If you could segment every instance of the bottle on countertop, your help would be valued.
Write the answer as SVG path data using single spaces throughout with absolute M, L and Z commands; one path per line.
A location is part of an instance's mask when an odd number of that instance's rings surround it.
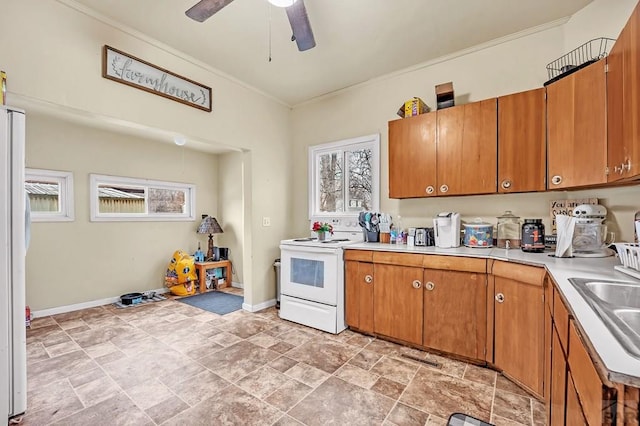
M 634 225 L 635 243 L 638 243 L 640 240 L 640 210 L 635 213 L 634 221 Z
M 544 252 L 545 248 L 545 228 L 542 219 L 525 219 L 522 226 L 521 241 L 521 250 L 525 252 L 540 253 Z

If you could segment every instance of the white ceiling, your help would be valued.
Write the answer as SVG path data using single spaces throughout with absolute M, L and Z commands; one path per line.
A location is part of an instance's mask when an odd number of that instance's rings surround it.
M 294 42 L 290 41 L 291 31 L 285 10 L 269 5 L 266 0 L 236 0 L 203 23 L 191 20 L 183 13 L 198 0 L 74 0 L 79 4 L 94 10 L 99 14 L 128 26 L 217 69 L 292 106 L 319 96 L 511 34 L 570 16 L 593 0 L 304 0 L 317 44 L 311 51 L 299 52 Z M 270 45 L 272 61 L 268 62 Z

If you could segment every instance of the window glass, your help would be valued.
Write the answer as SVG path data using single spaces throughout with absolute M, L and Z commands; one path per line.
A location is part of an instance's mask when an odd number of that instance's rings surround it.
M 145 220 L 194 220 L 195 202 L 195 185 L 121 177 L 98 175 L 91 174 L 91 221 Z
M 309 153 L 310 159 L 309 179 L 310 185 L 310 218 L 328 216 L 355 216 L 361 211 L 379 210 L 379 135 L 373 135 L 310 147 Z
M 25 190 L 28 196 L 31 212 L 31 221 L 38 222 L 69 221 L 74 220 L 73 197 L 73 182 L 72 173 L 68 172 L 27 168 L 25 174 Z

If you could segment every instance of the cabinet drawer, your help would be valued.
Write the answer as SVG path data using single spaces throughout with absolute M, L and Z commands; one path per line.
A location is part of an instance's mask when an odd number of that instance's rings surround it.
M 510 262 L 494 261 L 491 274 L 498 276 L 533 285 L 542 286 L 547 271 L 542 267 L 524 265 Z
M 344 250 L 344 260 L 351 260 L 368 262 L 372 262 L 373 256 L 373 252 L 366 250 Z
M 401 266 L 410 266 L 423 267 L 423 259 L 424 255 L 420 254 L 413 254 L 392 252 L 374 251 L 373 254 L 373 262 L 380 264 L 385 264 Z
M 468 272 L 486 273 L 487 269 L 487 259 L 451 256 L 427 255 L 424 257 L 422 266 L 429 269 L 450 270 Z

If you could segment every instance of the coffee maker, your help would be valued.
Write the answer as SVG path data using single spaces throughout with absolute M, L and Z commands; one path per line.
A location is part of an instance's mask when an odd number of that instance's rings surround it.
M 456 212 L 443 212 L 438 214 L 434 220 L 434 232 L 435 246 L 442 248 L 451 248 L 460 246 L 460 233 L 461 227 L 460 214 Z

